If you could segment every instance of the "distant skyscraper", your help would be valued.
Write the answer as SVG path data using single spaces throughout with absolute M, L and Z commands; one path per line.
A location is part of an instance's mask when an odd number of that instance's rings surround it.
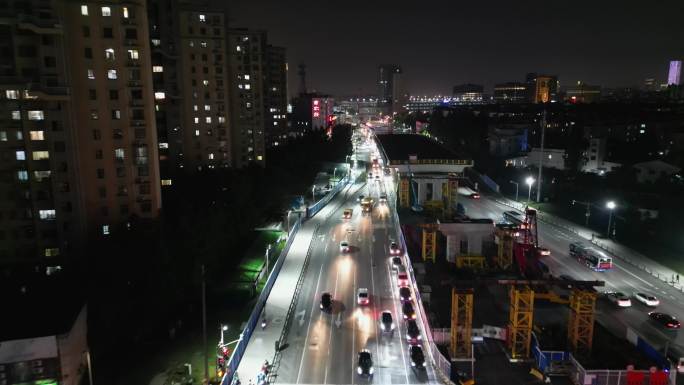
M 403 94 L 402 69 L 398 65 L 388 64 L 378 66 L 378 96 L 380 104 L 384 107 L 384 112 L 389 115 L 400 110 L 404 101 Z
M 680 80 L 682 65 L 682 61 L 676 60 L 672 60 L 674 61 L 670 61 L 668 77 L 668 85 L 678 85 L 680 84 Z
M 558 88 L 558 79 L 556 76 L 540 75 L 533 73 L 527 73 L 526 81 L 528 88 L 529 98 L 529 102 L 534 103 L 543 103 L 556 102 L 557 100 Z
M 460 104 L 465 104 L 482 103 L 483 99 L 483 91 L 484 89 L 482 85 L 470 84 L 461 84 L 453 87 L 453 98 L 455 103 Z
M 287 71 L 286 52 L 285 48 L 268 45 L 267 48 L 266 61 L 265 104 L 265 125 L 266 145 L 270 146 L 282 143 L 287 137 Z
M 527 99 L 527 91 L 528 87 L 525 83 L 517 82 L 508 82 L 504 83 L 496 84 L 494 88 L 494 98 L 497 103 L 524 103 Z

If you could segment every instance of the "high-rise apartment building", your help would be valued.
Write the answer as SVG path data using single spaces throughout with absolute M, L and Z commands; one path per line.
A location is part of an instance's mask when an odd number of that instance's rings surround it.
M 197 169 L 231 166 L 230 131 L 228 117 L 228 82 L 226 64 L 227 48 L 225 15 L 221 12 L 211 11 L 206 3 L 177 0 L 152 0 L 149 10 L 151 43 L 153 47 L 152 68 L 155 91 L 156 117 L 159 135 L 160 165 L 162 172 L 162 185 L 171 185 L 173 176 L 178 169 L 186 168 Z
M 484 88 L 482 85 L 472 84 L 461 84 L 453 87 L 453 99 L 454 103 L 461 104 L 475 104 L 482 103 L 483 99 L 483 94 Z
M 243 29 L 228 29 L 228 71 L 230 78 L 230 107 L 234 167 L 243 167 L 252 162 L 262 165 L 265 161 L 265 126 L 266 118 L 265 107 L 266 103 L 265 90 L 267 65 L 266 61 L 267 49 L 266 32 Z
M 539 75 L 535 73 L 528 73 L 526 78 L 527 90 L 529 94 L 528 99 L 529 103 L 542 103 L 557 102 L 559 87 L 558 77 L 554 76 L 544 75 Z
M 287 64 L 285 48 L 268 45 L 266 48 L 266 60 L 265 109 L 265 125 L 266 145 L 271 146 L 278 145 L 287 140 L 287 98 L 288 94 L 287 79 Z
M 527 94 L 528 96 L 527 86 L 525 83 L 515 82 L 509 82 L 505 83 L 496 84 L 494 88 L 494 100 L 498 103 L 523 103 L 527 101 Z
M 0 86 L 3 98 L 0 107 L 3 123 L 0 129 L 0 152 L 3 174 L 0 187 L 10 199 L 3 199 L 0 204 L 0 255 L 3 260 L 32 260 L 52 264 L 50 258 L 67 254 L 87 236 L 105 236 L 120 226 L 125 226 L 132 215 L 142 219 L 156 217 L 161 205 L 155 121 L 147 19 L 144 1 L 86 1 L 80 2 L 30 0 L 25 2 L 0 5 L 6 20 L 0 28 L 1 65 Z
M 398 65 L 388 64 L 378 66 L 378 97 L 385 114 L 390 115 L 396 112 L 400 112 L 407 100 L 404 95 L 402 75 L 402 69 Z
M 678 60 L 670 61 L 669 67 L 668 78 L 668 85 L 679 85 L 680 81 L 682 66 L 682 61 Z

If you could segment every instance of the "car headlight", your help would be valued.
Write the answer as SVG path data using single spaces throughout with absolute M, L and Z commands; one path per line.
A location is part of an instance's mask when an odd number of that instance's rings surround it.
M 362 369 L 359 365 L 359 367 L 357 367 L 357 372 L 358 374 L 362 374 Z
M 385 324 L 381 324 L 381 328 L 383 331 L 387 329 L 386 328 Z
M 412 361 L 411 364 L 411 366 L 416 366 L 415 362 Z
M 372 367 L 369 369 L 369 373 L 372 374 L 374 373 L 374 367 Z
M 422 336 L 420 335 L 418 335 L 417 338 L 418 340 L 422 340 Z
M 393 324 L 391 324 L 391 330 L 394 330 L 395 329 L 395 325 Z

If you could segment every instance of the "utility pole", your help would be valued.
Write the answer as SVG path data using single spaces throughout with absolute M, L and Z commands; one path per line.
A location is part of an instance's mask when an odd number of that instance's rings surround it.
M 516 187 L 516 193 L 515 198 L 516 196 L 515 200 L 517 203 L 518 199 L 518 193 L 519 183 L 517 182 L 515 182 L 511 180 L 512 181 L 508 181 L 511 183 L 515 185 Z
M 208 360 L 207 349 L 207 328 L 206 305 L 206 292 L 205 271 L 205 267 L 203 263 L 201 266 L 201 276 L 202 282 L 201 286 L 202 294 L 202 312 L 203 334 L 203 346 L 204 368 L 204 384 L 208 384 L 209 376 Z
M 545 105 L 543 112 L 541 124 L 542 128 L 541 131 L 541 140 L 539 162 L 539 166 L 537 182 L 538 183 L 537 188 L 537 195 L 536 199 L 537 203 L 540 203 L 541 197 L 542 175 L 542 167 L 544 155 L 544 151 L 545 129 L 547 124 L 546 119 L 547 112 Z
M 583 204 L 586 206 L 585 219 L 585 227 L 588 227 L 588 223 L 590 215 L 590 207 L 591 203 L 589 202 L 585 202 L 574 200 L 572 202 L 574 206 L 575 203 L 579 204 Z

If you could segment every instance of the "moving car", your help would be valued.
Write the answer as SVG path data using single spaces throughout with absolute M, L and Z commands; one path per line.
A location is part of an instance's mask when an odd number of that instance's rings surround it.
M 642 303 L 647 306 L 655 307 L 659 305 L 659 300 L 654 296 L 653 295 L 641 292 L 638 292 L 634 293 L 634 298 L 638 301 Z
M 416 315 L 415 311 L 411 302 L 404 302 L 402 306 L 402 312 L 404 320 L 415 319 L 416 319 Z
M 550 256 L 551 254 L 550 250 L 546 248 L 537 248 L 539 257 L 540 256 Z
M 357 198 L 357 202 L 360 202 L 358 203 L 362 202 L 365 197 L 364 195 L 359 195 Z
M 372 357 L 372 355 L 368 349 L 363 349 L 358 353 L 357 370 L 358 375 L 363 376 L 372 376 L 374 372 Z
M 384 332 L 388 332 L 390 333 L 394 331 L 395 327 L 393 320 L 392 313 L 387 310 L 382 312 L 380 319 L 380 326 L 382 331 Z
M 348 253 L 350 250 L 350 246 L 348 241 L 344 240 L 340 242 L 340 252 L 344 253 Z
M 411 362 L 412 367 L 419 369 L 425 369 L 426 366 L 424 354 L 421 345 L 410 345 L 408 351 Z
M 480 199 L 480 197 L 481 197 L 479 193 L 474 193 L 470 195 L 470 198 L 473 199 Z
M 381 194 L 379 198 L 379 202 L 383 204 L 387 202 L 387 195 L 383 193 L 384 194 Z
M 370 300 L 368 290 L 367 288 L 359 288 L 357 294 L 357 303 L 360 305 L 368 305 Z
M 651 320 L 656 322 L 669 329 L 679 329 L 681 326 L 680 321 L 674 317 L 668 314 L 657 312 L 650 312 L 648 314 Z
M 391 255 L 399 255 L 401 251 L 397 243 L 395 242 L 391 242 L 389 249 Z
M 408 286 L 408 275 L 404 266 L 403 265 L 398 267 L 397 278 L 397 282 L 399 287 L 403 287 Z
M 391 258 L 391 264 L 392 270 L 398 270 L 399 266 L 403 266 L 403 263 L 400 257 L 396 257 L 396 256 Z
M 320 309 L 324 311 L 329 311 L 332 307 L 332 297 L 330 293 L 326 292 L 324 292 L 321 297 L 320 305 Z
M 402 287 L 400 288 L 399 289 L 399 295 L 401 302 L 404 302 L 411 301 L 411 292 L 409 288 L 407 287 Z
M 420 331 L 415 320 L 416 319 L 409 319 L 407 322 L 407 331 L 406 338 L 408 343 L 411 344 L 418 344 L 422 338 L 420 334 Z
M 631 305 L 631 301 L 629 297 L 625 294 L 621 292 L 606 292 L 606 295 L 608 299 L 619 307 L 630 307 Z
M 351 219 L 353 213 L 353 209 L 349 208 L 347 209 L 345 209 L 343 213 L 343 219 Z

